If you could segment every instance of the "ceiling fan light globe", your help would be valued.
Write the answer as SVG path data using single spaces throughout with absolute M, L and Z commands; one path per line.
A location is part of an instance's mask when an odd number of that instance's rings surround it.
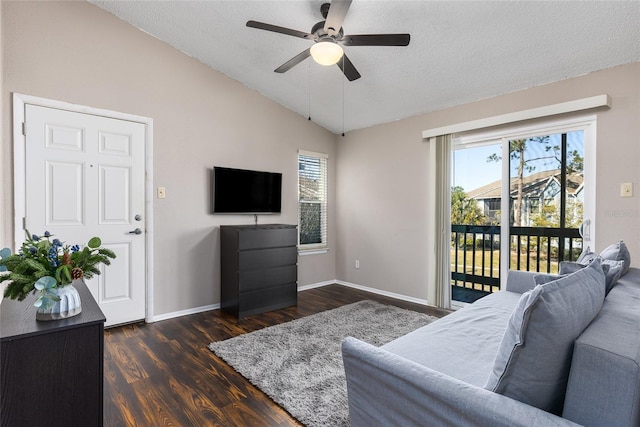
M 326 41 L 322 41 L 324 42 L 319 42 L 313 45 L 310 50 L 310 53 L 313 58 L 318 64 L 328 66 L 336 64 L 342 58 L 343 54 L 343 50 L 337 43 Z

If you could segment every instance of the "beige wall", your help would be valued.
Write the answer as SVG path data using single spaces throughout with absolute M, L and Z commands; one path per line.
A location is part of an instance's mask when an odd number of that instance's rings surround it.
M 428 145 L 421 140 L 422 130 L 608 93 L 612 100 L 611 110 L 597 111 L 596 198 L 596 250 L 623 238 L 630 248 L 633 265 L 640 265 L 640 62 L 567 80 L 419 116 L 350 133 L 338 142 L 337 199 L 338 240 L 337 275 L 342 280 L 433 302 L 434 290 L 426 287 L 427 276 L 426 261 L 434 252 L 424 244 L 428 233 L 426 220 L 431 214 L 427 201 L 427 167 L 429 158 Z M 633 182 L 636 194 L 631 198 L 619 198 L 619 185 L 624 182 Z M 353 267 L 356 259 L 360 259 L 360 270 Z
M 253 216 L 216 216 L 209 214 L 209 169 L 215 165 L 283 172 L 283 214 L 260 217 L 260 222 L 297 223 L 297 150 L 301 148 L 329 154 L 331 160 L 335 159 L 335 136 L 331 133 L 237 82 L 189 57 L 94 6 L 84 2 L 1 2 L 4 57 L 2 100 L 4 111 L 2 118 L 2 245 L 12 245 L 12 180 L 11 93 L 14 92 L 148 117 L 154 120 L 153 162 L 154 184 L 166 187 L 167 199 L 154 201 L 154 315 L 159 315 L 219 303 L 219 243 L 218 228 L 220 224 L 253 223 Z M 300 257 L 299 285 L 315 283 L 336 278 L 333 252 L 328 254 Z M 330 162 L 330 202 L 333 207 L 334 167 Z M 329 233 L 329 244 L 335 243 L 335 233 Z M 328 220 L 334 221 L 332 211 Z

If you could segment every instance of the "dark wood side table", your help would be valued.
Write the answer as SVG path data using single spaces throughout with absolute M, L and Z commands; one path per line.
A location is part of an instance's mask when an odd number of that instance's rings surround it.
M 35 321 L 36 309 L 33 304 L 37 296 L 31 295 L 21 302 L 3 298 L 0 308 L 0 426 L 103 426 L 103 390 L 104 316 L 85 284 L 74 284 L 80 295 L 83 313 L 71 318 L 51 321 Z

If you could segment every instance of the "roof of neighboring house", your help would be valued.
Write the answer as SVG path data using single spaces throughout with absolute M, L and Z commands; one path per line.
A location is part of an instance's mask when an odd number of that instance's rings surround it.
M 560 183 L 561 169 L 554 170 L 550 170 L 538 172 L 524 177 L 523 184 L 523 192 L 526 197 L 538 197 L 540 193 L 546 189 L 549 183 L 553 181 Z M 467 197 L 479 200 L 486 199 L 501 199 L 501 189 L 502 181 L 500 180 L 467 192 Z M 576 194 L 582 189 L 583 183 L 583 178 L 582 174 L 572 173 L 567 175 L 568 179 L 568 194 L 572 195 Z M 511 178 L 511 194 L 515 197 L 517 178 Z

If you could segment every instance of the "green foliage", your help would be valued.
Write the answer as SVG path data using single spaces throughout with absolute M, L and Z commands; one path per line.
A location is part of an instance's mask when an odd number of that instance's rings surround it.
M 53 289 L 70 284 L 76 278 L 85 277 L 89 279 L 101 273 L 97 267 L 100 264 L 110 265 L 110 260 L 116 257 L 112 251 L 101 247 L 101 238 L 93 237 L 84 248 L 80 249 L 78 245 L 69 246 L 56 239 L 49 232 L 45 232 L 43 236 L 32 235 L 26 230 L 26 239 L 18 253 L 0 258 L 0 267 L 5 267 L 8 271 L 0 274 L 0 279 L 9 281 L 4 293 L 5 297 L 21 301 L 31 292 L 40 291 L 41 295 L 35 303 L 38 307 L 48 300 L 55 299 L 50 296 L 55 295 Z
M 36 281 L 34 285 L 35 289 L 41 292 L 40 296 L 37 299 L 33 305 L 39 308 L 40 307 L 46 307 L 56 301 L 61 300 L 58 296 L 53 290 L 56 286 L 56 280 L 50 276 L 45 276 Z
M 547 228 L 552 227 L 560 227 L 560 210 L 554 201 L 553 201 L 542 206 L 539 211 L 531 216 L 533 227 L 543 227 Z M 568 199 L 565 211 L 565 228 L 579 228 L 583 220 L 583 212 L 584 208 L 582 203 L 578 200 L 572 199 Z
M 94 238 L 90 239 L 87 245 L 89 248 L 93 249 L 97 248 L 101 246 L 101 239 L 98 237 L 92 237 Z
M 484 213 L 477 204 L 476 200 L 468 198 L 462 187 L 456 186 L 451 188 L 451 224 L 482 225 L 485 221 L 485 217 Z
M 487 219 L 482 210 L 478 205 L 476 200 L 468 198 L 463 188 L 459 186 L 451 187 L 451 224 L 472 225 L 481 225 L 486 223 Z M 465 245 L 471 247 L 475 244 L 473 237 L 466 242 L 463 240 L 463 236 L 458 236 L 458 242 L 454 242 L 458 248 Z
M 525 175 L 533 173 L 536 169 L 535 162 L 546 161 L 557 162 L 558 168 L 562 167 L 562 161 L 561 146 L 550 144 L 550 135 L 546 135 L 522 139 L 509 140 L 509 153 L 510 161 L 517 166 L 517 171 L 515 185 L 517 191 L 513 206 L 514 214 L 513 225 L 520 226 L 523 212 L 523 183 Z M 567 160 L 566 169 L 567 173 L 575 173 L 582 174 L 584 167 L 584 159 L 580 154 L 578 150 L 567 151 Z M 528 150 L 529 144 L 538 144 L 543 146 L 544 154 L 536 157 L 532 157 L 533 151 Z M 487 162 L 498 162 L 502 158 L 495 153 L 487 157 Z M 539 222 L 543 219 L 545 213 L 540 213 Z

